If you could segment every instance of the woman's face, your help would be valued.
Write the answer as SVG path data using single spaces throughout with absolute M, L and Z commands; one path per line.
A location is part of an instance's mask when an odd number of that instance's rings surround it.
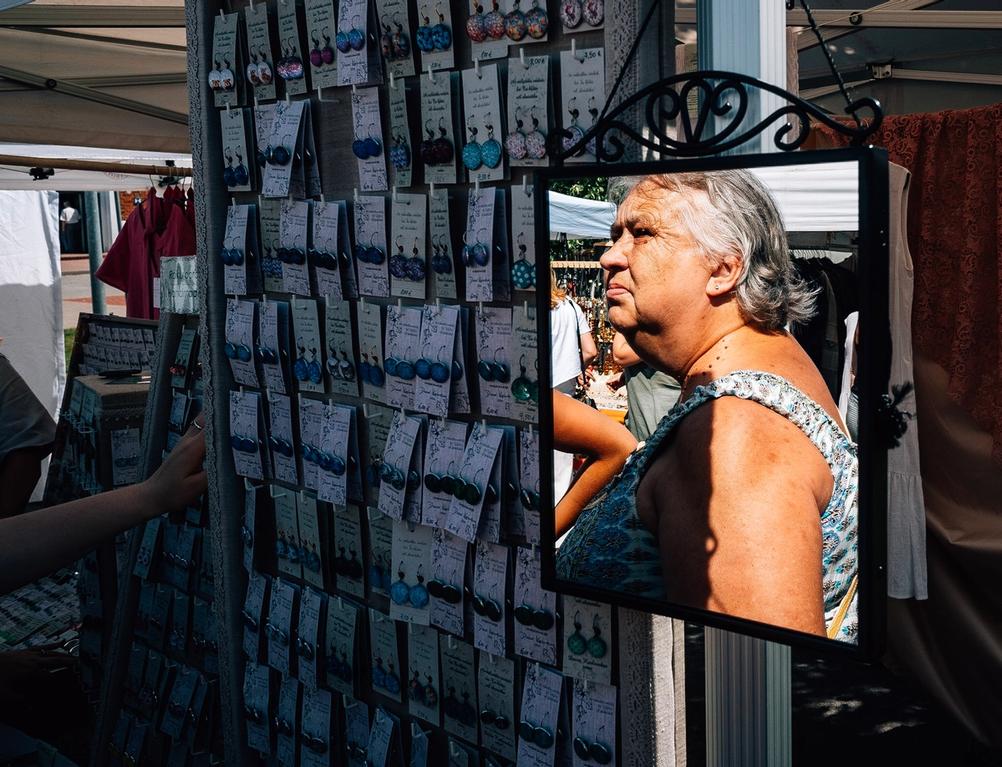
M 706 290 L 711 271 L 701 254 L 697 244 L 678 215 L 679 206 L 685 204 L 679 195 L 665 190 L 649 182 L 643 182 L 633 190 L 619 207 L 611 235 L 613 246 L 602 255 L 600 262 L 605 271 L 606 291 L 610 321 L 646 359 L 656 359 L 666 335 L 685 327 L 684 323 L 703 307 L 706 300 Z M 688 195 L 701 195 L 698 190 L 687 190 Z

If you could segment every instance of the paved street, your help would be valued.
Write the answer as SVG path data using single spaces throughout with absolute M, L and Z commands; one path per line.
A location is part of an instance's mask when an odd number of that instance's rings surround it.
M 64 255 L 61 261 L 62 275 L 63 321 L 63 329 L 71 329 L 76 327 L 79 313 L 92 312 L 89 267 L 88 257 L 84 254 L 78 255 L 74 254 L 70 258 Z M 106 309 L 107 314 L 125 315 L 125 295 L 121 292 L 104 284 Z

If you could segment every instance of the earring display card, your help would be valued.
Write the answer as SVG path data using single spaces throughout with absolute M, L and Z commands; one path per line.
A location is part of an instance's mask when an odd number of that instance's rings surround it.
M 480 407 L 484 415 L 496 417 L 509 417 L 512 400 L 511 390 L 512 372 L 510 344 L 512 340 L 512 309 L 508 307 L 484 307 L 477 315 L 477 346 Z
M 478 711 L 475 666 L 475 652 L 473 647 L 465 642 L 456 640 L 450 635 L 444 634 L 439 636 L 439 644 L 442 673 L 441 700 L 444 716 L 444 727 L 447 732 L 473 743 L 478 742 Z
M 382 130 L 378 88 L 353 89 L 351 96 L 353 129 L 352 150 L 357 159 L 359 183 L 362 192 L 386 191 L 388 187 L 385 151 L 385 142 Z
M 276 523 L 276 547 L 277 567 L 278 573 L 302 580 L 301 549 L 298 515 L 295 493 L 281 489 L 273 485 L 271 489 Z
M 575 679 L 573 683 L 572 709 L 573 747 L 573 763 L 575 767 L 590 767 L 595 764 L 616 764 L 616 723 L 617 691 L 614 686 Z
M 187 720 L 187 716 L 199 678 L 199 673 L 195 669 L 181 664 L 175 674 L 170 694 L 165 703 L 165 712 L 161 721 L 160 730 L 174 740 L 180 740 Z
M 360 296 L 389 297 L 389 280 L 387 267 L 386 218 L 385 198 L 379 196 L 359 196 L 356 201 L 354 211 L 356 255 Z
M 239 13 L 219 14 L 214 19 L 212 56 L 215 67 L 209 74 L 209 84 L 214 93 L 214 106 L 219 107 L 238 105 L 241 97 L 237 73 L 239 69 L 239 51 L 238 28 Z
M 411 747 L 409 767 L 427 767 L 429 744 L 428 735 L 417 722 L 411 721 Z
M 363 382 L 363 395 L 366 399 L 385 404 L 387 400 L 386 385 L 386 376 L 382 365 L 383 353 L 382 311 L 379 305 L 360 301 L 357 305 L 357 316 L 359 351 L 361 358 L 359 374 Z
M 405 518 L 405 505 L 417 504 L 417 516 L 420 516 L 421 489 L 419 476 L 420 462 L 416 462 L 415 447 L 420 435 L 422 423 L 421 417 L 407 416 L 402 409 L 395 414 L 383 455 L 380 473 L 381 478 L 378 509 L 393 519 L 399 520 Z M 418 482 L 412 482 L 412 476 L 417 476 Z
M 296 451 L 296 439 L 294 434 L 292 416 L 292 404 L 290 396 L 268 392 L 268 413 L 270 424 L 270 430 L 268 439 L 272 459 L 273 477 L 278 480 L 293 485 L 299 485 L 299 480 Z
M 561 96 L 563 104 L 564 127 L 573 134 L 573 138 L 564 140 L 564 147 L 569 148 L 580 140 L 596 121 L 606 98 L 604 48 L 596 48 L 576 51 L 562 51 L 560 56 L 561 72 Z M 567 158 L 566 162 L 596 162 L 594 138 L 584 151 Z
M 357 465 L 357 449 L 354 449 L 352 429 L 353 411 L 351 407 L 336 405 L 326 405 L 323 414 L 319 447 L 320 455 L 319 462 L 320 470 L 318 478 L 318 498 L 323 501 L 330 502 L 340 506 L 346 505 L 348 496 L 347 488 L 350 464 Z
M 392 186 L 405 188 L 412 186 L 412 171 L 415 158 L 412 146 L 405 85 L 402 80 L 393 80 L 388 91 L 389 104 L 390 146 L 388 152 L 392 170 Z
M 328 353 L 327 368 L 331 394 L 355 397 L 359 396 L 358 381 L 358 367 L 353 346 L 353 338 L 351 310 L 351 303 L 335 299 L 325 301 L 326 340 Z
M 429 624 L 429 594 L 426 584 L 426 574 L 430 572 L 431 528 L 402 521 L 392 524 L 392 552 L 390 576 L 397 575 L 390 586 L 390 619 L 423 625 Z
M 441 726 L 439 699 L 439 669 L 438 632 L 433 628 L 412 623 L 409 627 L 408 641 L 409 677 L 407 691 L 409 713 L 422 719 L 437 727 Z
M 563 635 L 563 672 L 567 676 L 603 684 L 611 684 L 611 654 L 608 650 L 611 639 L 611 606 L 565 595 L 563 599 L 564 608 Z
M 417 5 L 418 25 L 415 43 L 420 53 L 420 68 L 422 72 L 433 70 L 449 70 L 455 67 L 454 46 L 454 34 L 450 3 L 427 0 Z
M 411 27 L 407 2 L 403 0 L 376 0 L 376 8 L 379 18 L 381 51 L 386 65 L 387 74 L 395 79 L 415 75 L 413 46 L 410 36 Z
M 311 197 L 322 197 L 322 187 L 319 170 L 318 156 L 314 139 L 314 131 L 312 127 L 311 102 L 306 99 L 304 109 L 304 118 L 300 138 L 302 142 L 303 150 L 302 154 L 305 160 L 304 167 L 304 174 L 305 192 L 300 196 Z
M 243 523 L 241 530 L 241 534 L 243 541 L 243 565 L 246 572 L 250 575 L 254 569 L 254 563 L 255 543 L 261 544 L 258 535 L 259 528 L 257 516 L 259 487 L 247 482 L 245 485 Z M 263 510 L 260 519 L 265 517 Z M 264 529 L 263 523 L 260 528 Z M 261 560 L 266 558 L 262 555 Z
M 381 707 L 377 707 L 375 713 L 368 743 L 368 763 L 375 767 L 389 767 L 394 750 L 394 746 L 397 745 L 396 754 L 400 753 L 398 739 L 398 719 Z
M 278 69 L 279 75 L 285 82 L 285 95 L 290 96 L 302 95 L 308 92 L 308 85 L 306 79 L 306 70 L 303 53 L 300 42 L 301 38 L 298 17 L 298 3 L 287 2 L 278 4 L 278 29 L 280 44 L 283 51 L 285 62 L 279 62 Z
M 525 167 L 545 167 L 548 163 L 546 141 L 546 133 L 548 128 L 549 88 L 549 56 L 509 58 L 507 99 L 508 113 L 508 138 L 505 145 L 511 165 Z M 532 228 L 525 232 L 533 242 Z
M 261 451 L 260 428 L 260 400 L 258 392 L 246 391 L 230 391 L 230 429 L 232 449 L 236 473 L 241 476 L 260 480 L 264 478 Z
M 369 527 L 369 587 L 372 592 L 389 596 L 389 590 L 393 579 L 392 566 L 393 519 L 380 512 L 376 508 L 368 507 Z
M 276 713 L 276 755 L 278 764 L 287 765 L 294 765 L 296 761 L 296 737 L 298 730 L 298 720 L 299 704 L 302 686 L 295 678 L 283 678 L 280 685 Z
M 493 240 L 495 208 L 494 203 L 496 190 L 490 186 L 478 189 L 470 189 L 463 252 L 463 261 L 466 268 L 466 300 L 472 302 L 485 302 L 494 301 L 495 295 L 491 262 L 495 247 Z
M 562 30 L 565 34 L 569 33 L 588 32 L 602 29 L 604 25 L 604 18 L 605 4 L 604 0 L 564 0 L 560 7 L 560 17 Z
M 530 429 L 522 429 L 519 433 L 519 471 L 520 501 L 523 513 L 526 541 L 532 545 L 540 545 L 540 524 L 539 501 L 540 484 L 539 469 L 539 433 Z
M 420 350 L 421 358 L 417 364 L 417 378 L 414 389 L 413 408 L 443 418 L 449 414 L 450 394 L 450 381 L 456 371 L 453 354 L 459 314 L 458 306 L 440 305 L 426 305 L 421 309 L 420 340 L 415 349 Z
M 422 309 L 418 307 L 388 305 L 386 309 L 385 361 L 387 400 L 390 407 L 414 409 L 415 405 L 416 356 L 420 349 Z
M 424 470 L 424 491 L 422 499 L 422 520 L 424 524 L 441 527 L 449 510 L 452 497 L 448 490 L 455 482 L 452 476 L 461 464 L 465 448 L 467 425 L 463 422 L 432 419 L 429 422 Z
M 371 649 L 371 678 L 373 692 L 383 695 L 397 702 L 402 702 L 401 685 L 399 673 L 400 666 L 398 653 L 396 623 L 384 614 L 374 608 L 369 608 L 369 614 Z
M 336 42 L 337 52 L 337 85 L 342 86 L 367 83 L 369 79 L 368 52 L 368 42 L 370 38 L 367 27 L 368 21 L 368 0 L 343 0 L 339 4 Z
M 436 297 L 444 299 L 458 299 L 455 250 L 453 244 L 448 191 L 433 192 L 428 195 L 430 240 L 432 247 L 431 267 L 434 274 L 434 292 Z
M 316 498 L 300 490 L 297 500 L 297 512 L 303 580 L 320 590 L 324 588 L 324 573 L 322 553 L 322 541 L 320 529 L 319 508 Z M 299 678 L 304 678 L 302 672 Z
M 264 197 L 280 198 L 305 196 L 305 178 L 303 174 L 302 151 L 302 124 L 307 101 L 276 102 L 272 130 L 266 144 L 268 150 L 268 160 L 265 166 L 262 193 Z
M 426 184 L 453 184 L 457 182 L 456 163 L 457 159 L 454 110 L 454 82 L 459 78 L 457 73 L 446 72 L 437 74 L 431 73 L 420 78 L 422 117 L 426 138 L 422 143 L 421 158 L 424 163 L 424 180 Z
M 340 562 L 342 570 L 337 572 L 338 576 L 336 584 L 338 591 L 361 599 L 365 597 L 363 570 L 358 552 L 362 552 L 362 545 L 360 511 L 358 506 L 349 505 L 344 507 L 334 507 L 334 541 L 338 551 L 338 556 L 335 560 L 336 565 Z
M 317 455 L 321 449 L 323 428 L 326 405 L 320 400 L 301 397 L 299 401 L 299 415 L 301 450 L 303 457 L 302 463 L 303 483 L 307 489 L 316 492 L 318 488 L 320 470 Z
M 532 188 L 524 183 L 520 186 L 514 184 L 511 189 L 511 240 L 515 245 L 514 262 L 512 266 L 512 286 L 517 291 L 535 291 L 537 279 L 535 266 L 536 262 L 534 201 Z
M 424 300 L 426 296 L 427 250 L 427 202 L 424 194 L 395 193 L 392 199 L 391 232 L 391 241 L 395 247 L 395 251 L 389 258 L 389 267 L 391 278 L 391 296 Z
M 522 308 L 513 308 L 512 313 L 512 348 L 518 351 L 517 372 L 513 364 L 512 375 L 513 379 L 510 387 L 511 403 L 510 417 L 525 423 L 538 423 L 538 415 L 539 383 L 536 311 L 535 307 L 524 304 Z M 515 362 L 514 353 L 511 361 Z
M 552 767 L 555 763 L 555 744 L 560 707 L 563 677 L 559 673 L 535 663 L 527 663 L 525 675 L 519 727 L 517 764 L 533 767 Z M 530 731 L 533 737 L 527 736 Z
M 476 547 L 473 590 L 474 594 L 474 646 L 494 655 L 505 655 L 507 650 L 506 646 L 507 606 L 506 589 L 509 551 L 507 547 L 479 540 Z
M 504 432 L 500 429 L 486 427 L 481 421 L 474 425 L 464 453 L 460 471 L 461 486 L 457 482 L 457 489 L 445 520 L 445 528 L 454 534 L 471 543 L 476 540 L 485 495 Z
M 464 593 L 468 547 L 467 542 L 443 529 L 433 528 L 429 584 L 436 581 L 442 588 L 430 588 L 430 621 L 433 626 L 460 637 L 464 636 Z
M 289 307 L 287 302 L 263 300 L 258 306 L 258 354 L 260 358 L 264 386 L 273 391 L 281 393 L 288 393 L 289 367 L 288 363 L 289 347 Z
M 183 433 L 189 404 L 190 400 L 185 392 L 175 390 L 172 395 L 172 399 L 168 422 L 169 429 L 177 433 Z
M 287 255 L 283 265 L 283 292 L 307 297 L 312 295 L 307 254 L 309 246 L 310 217 L 311 201 L 286 200 L 282 205 L 280 231 L 280 242 Z
M 367 491 L 367 501 L 370 506 L 378 506 L 378 496 L 381 483 L 379 471 L 395 412 L 389 409 L 373 405 L 365 407 L 365 420 L 366 436 L 365 441 L 368 447 L 368 458 L 365 470 L 365 487 Z
M 358 701 L 350 700 L 346 698 L 344 702 L 345 734 L 349 759 L 365 764 L 370 731 L 369 718 L 369 708 L 367 704 Z
M 270 595 L 267 627 L 268 631 L 268 665 L 288 677 L 292 672 L 291 661 L 290 638 L 292 634 L 292 623 L 295 610 L 296 590 L 294 586 L 279 579 L 274 579 Z
M 143 535 L 133 574 L 143 580 L 147 580 L 149 577 L 152 561 L 160 546 L 161 526 L 161 517 L 155 517 L 144 526 Z M 88 605 L 85 601 L 82 605 Z
M 246 67 L 247 77 L 253 88 L 255 100 L 271 100 L 276 97 L 275 82 L 275 69 L 271 47 L 270 38 L 268 4 L 249 5 L 244 9 L 247 32 L 247 41 L 250 60 Z
M 220 257 L 224 265 L 224 292 L 228 295 L 245 295 L 258 287 L 252 273 L 248 269 L 251 254 L 258 252 L 252 230 L 247 223 L 255 217 L 254 205 L 232 205 L 227 208 L 227 215 Z
M 270 733 L 269 729 L 270 671 L 268 667 L 249 661 L 245 667 L 243 689 L 243 697 L 248 748 L 263 755 L 271 753 Z
M 324 393 L 323 371 L 320 356 L 322 346 L 317 309 L 317 302 L 313 300 L 293 299 L 292 304 L 293 325 L 295 332 L 295 341 L 297 356 L 293 366 L 293 374 L 298 383 L 299 390 L 318 393 Z
M 462 71 L 463 101 L 463 113 L 466 117 L 462 158 L 470 183 L 499 181 L 505 179 L 505 168 L 503 160 L 503 130 L 505 125 L 502 112 L 498 68 L 497 64 L 492 64 Z
M 305 0 L 305 14 L 308 33 L 312 45 L 309 55 L 312 85 L 314 89 L 332 88 L 337 86 L 337 58 L 334 46 L 335 34 L 335 15 L 332 0 Z
M 303 694 L 301 724 L 300 730 L 301 734 L 300 763 L 301 767 L 331 767 L 332 751 L 330 740 L 333 731 L 332 722 L 333 700 L 330 692 L 322 689 L 305 689 Z
M 515 608 L 514 641 L 516 654 L 553 666 L 557 665 L 556 640 L 556 593 L 542 589 L 540 577 L 541 569 L 538 550 L 518 547 L 516 551 L 516 568 L 513 601 Z
M 222 155 L 226 162 L 223 174 L 224 183 L 229 192 L 249 191 L 253 189 L 252 166 L 250 161 L 251 155 L 249 150 L 248 131 L 245 122 L 246 109 L 228 108 L 220 114 L 220 120 L 222 143 Z
M 506 34 L 505 16 L 498 0 L 490 0 L 490 10 L 484 11 L 489 0 L 472 0 L 472 12 L 466 22 L 467 37 L 471 40 L 472 55 L 473 61 L 484 61 L 506 57 L 508 52 L 509 39 Z
M 243 646 L 244 654 L 252 661 L 258 661 L 261 656 L 261 641 L 264 633 L 265 619 L 265 606 L 268 594 L 270 580 L 252 571 L 249 575 L 247 589 L 243 611 L 244 626 L 243 635 Z
M 277 254 L 280 243 L 280 226 L 282 205 L 284 201 L 260 198 L 260 231 L 262 251 L 262 257 L 261 266 L 265 292 L 281 292 L 283 287 L 282 278 L 282 262 L 278 259 Z M 266 136 L 264 147 L 268 140 Z
M 481 652 L 479 663 L 478 686 L 479 708 L 481 724 L 482 744 L 487 750 L 514 761 L 516 754 L 515 691 L 515 662 L 510 659 Z
M 307 587 L 301 594 L 297 627 L 296 651 L 298 656 L 298 677 L 306 689 L 316 690 L 319 684 L 318 673 L 317 648 L 322 646 L 320 631 L 320 624 L 325 598 L 323 594 Z
M 339 597 L 330 597 L 328 601 L 325 637 L 326 643 L 326 672 L 327 684 L 333 689 L 346 695 L 354 695 L 355 665 L 355 636 L 358 613 L 358 608 Z
M 340 255 L 342 251 L 339 238 L 343 202 L 315 202 L 313 206 L 313 227 L 312 238 L 313 248 L 310 252 L 309 260 L 313 262 L 316 277 L 317 295 L 329 299 L 340 301 L 345 297 L 341 282 Z

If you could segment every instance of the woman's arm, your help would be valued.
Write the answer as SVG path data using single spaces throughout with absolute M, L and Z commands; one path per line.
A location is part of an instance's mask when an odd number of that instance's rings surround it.
M 583 508 L 617 473 L 636 444 L 636 440 L 626 428 L 594 409 L 566 395 L 553 391 L 553 419 L 554 447 L 562 452 L 587 454 L 589 460 L 575 482 L 557 506 L 555 512 L 557 537 L 563 535 L 574 523 Z
M 586 373 L 586 368 L 598 357 L 598 350 L 593 337 L 593 335 L 590 331 L 580 335 L 580 346 L 583 365 L 582 373 Z
M 612 352 L 614 362 L 623 368 L 630 367 L 642 363 L 641 359 L 622 334 L 616 331 L 612 344 Z
M 71 563 L 96 546 L 116 534 L 168 511 L 179 510 L 195 502 L 207 487 L 206 474 L 202 466 L 205 454 L 204 433 L 192 426 L 152 476 L 139 484 L 62 504 L 0 521 L 0 594 L 7 593 Z

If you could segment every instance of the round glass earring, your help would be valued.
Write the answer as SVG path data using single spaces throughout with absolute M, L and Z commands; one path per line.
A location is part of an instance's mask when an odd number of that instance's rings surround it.
M 582 9 L 581 0 L 561 0 L 559 14 L 562 25 L 566 28 L 571 29 L 575 29 L 581 24 L 582 18 Z
M 389 156 L 392 164 L 398 170 L 402 170 L 410 166 L 411 158 L 410 148 L 403 136 L 395 135 L 393 138 L 393 144 L 389 152 Z
M 583 0 L 582 5 L 582 14 L 584 22 L 590 26 L 595 27 L 601 25 L 604 20 L 604 0 Z
M 433 685 L 433 679 L 429 674 L 426 678 L 427 682 L 424 689 L 424 699 L 425 705 L 431 708 L 437 707 L 438 701 L 438 695 Z
M 228 152 L 224 153 L 224 158 L 228 162 L 223 172 L 223 179 L 225 186 L 232 187 L 236 185 L 235 176 L 235 172 L 233 166 L 233 157 Z
M 524 233 L 519 233 L 516 239 L 518 250 L 518 257 L 512 266 L 512 281 L 515 288 L 519 290 L 524 290 L 532 288 L 535 283 L 535 268 L 528 260 L 526 256 L 527 252 L 527 247 L 524 243 Z
M 526 14 L 521 11 L 519 5 L 521 0 L 513 0 L 512 10 L 508 12 L 505 17 L 505 31 L 508 38 L 515 42 L 519 42 L 526 36 L 528 27 Z
M 318 68 L 323 65 L 323 60 L 319 40 L 315 37 L 310 37 L 313 45 L 309 53 L 309 57 L 311 65 Z
M 209 72 L 207 78 L 210 89 L 214 91 L 219 91 L 222 87 L 222 78 L 220 70 L 221 64 L 218 60 L 214 61 L 214 67 Z
M 398 580 L 393 583 L 390 589 L 390 597 L 395 604 L 402 605 L 408 602 L 410 587 L 404 580 L 405 576 L 403 569 L 403 562 L 401 562 L 398 574 Z
M 342 378 L 347 381 L 355 381 L 355 368 L 353 363 L 348 358 L 348 352 L 343 350 L 341 353 L 342 355 L 342 359 L 338 364 L 339 370 Z
M 360 17 L 356 16 L 353 20 L 351 29 L 348 34 L 348 39 L 351 50 L 360 51 L 365 47 L 365 35 L 362 30 L 357 27 L 360 22 Z
M 247 79 L 252 85 L 256 87 L 261 84 L 259 73 L 258 53 L 252 51 L 250 54 L 251 62 L 247 64 L 245 71 Z
M 427 354 L 427 344 L 422 349 L 421 356 L 414 365 L 416 376 L 422 380 L 429 380 L 431 376 L 431 371 L 432 363 Z
M 587 649 L 590 655 L 597 659 L 603 658 L 607 652 L 607 642 L 601 637 L 601 633 L 598 624 L 598 616 L 593 617 L 593 637 L 588 640 L 587 645 Z
M 386 689 L 386 672 L 383 666 L 382 658 L 377 657 L 375 660 L 375 664 L 372 670 L 372 686 Z
M 299 355 L 293 365 L 293 373 L 297 380 L 304 381 L 308 379 L 309 375 L 308 365 L 305 359 L 306 348 L 303 346 L 297 346 L 299 351 Z
M 446 51 L 451 47 L 452 41 L 452 29 L 450 25 L 445 22 L 445 17 L 440 8 L 436 7 L 436 11 L 440 21 L 431 28 L 432 38 L 435 49 L 442 51 Z
M 258 77 L 261 85 L 264 86 L 270 85 L 273 81 L 273 72 L 271 67 L 267 60 L 267 56 L 263 50 L 259 52 Z
M 427 588 L 424 584 L 424 578 L 421 572 L 421 568 L 419 565 L 416 575 L 417 584 L 410 588 L 408 597 L 411 606 L 417 609 L 421 609 L 428 605 L 429 600 L 429 596 Z
M 427 7 L 420 9 L 420 18 L 424 21 L 416 28 L 415 43 L 418 49 L 423 53 L 431 53 L 434 49 L 434 39 L 430 20 Z
M 531 121 L 533 125 L 532 130 L 527 133 L 525 137 L 526 145 L 526 152 L 529 158 L 534 159 L 543 159 L 546 155 L 547 150 L 545 134 L 539 130 L 539 119 L 535 116 L 534 112 L 530 112 Z
M 338 31 L 335 35 L 335 48 L 342 53 L 348 53 L 351 49 L 350 38 L 348 33 L 344 31 Z
M 430 120 L 425 123 L 424 129 L 427 137 L 420 142 L 418 149 L 418 154 L 422 162 L 426 164 L 433 164 L 434 154 L 434 146 L 435 138 L 434 129 L 429 126 Z
M 314 384 L 320 384 L 323 379 L 321 363 L 317 359 L 317 348 L 311 348 L 312 359 L 308 364 L 308 372 L 309 380 Z
M 380 37 L 380 47 L 381 53 L 384 59 L 391 60 L 393 57 L 393 51 L 391 29 L 389 24 L 381 24 L 383 31 Z
M 484 24 L 487 37 L 492 40 L 501 40 L 505 35 L 505 16 L 500 12 L 498 0 L 492 0 L 492 10 L 484 15 Z
M 231 68 L 230 62 L 224 58 L 223 62 L 224 66 L 219 71 L 221 80 L 220 89 L 224 91 L 229 91 L 234 89 L 235 85 L 235 76 Z
M 523 159 L 527 156 L 526 137 L 523 129 L 524 123 L 520 107 L 515 109 L 515 115 L 516 129 L 510 132 L 505 139 L 505 149 L 509 156 L 514 160 L 519 160 Z
M 483 43 L 487 38 L 487 34 L 483 7 L 478 0 L 472 0 L 474 11 L 467 19 L 466 24 L 466 33 L 469 39 L 475 43 Z
M 513 381 L 510 388 L 513 396 L 517 402 L 523 403 L 531 401 L 532 381 L 526 376 L 525 355 L 523 354 L 520 358 L 519 366 L 520 370 L 519 376 Z
M 243 162 L 242 156 L 238 153 L 235 155 L 237 164 L 234 168 L 233 178 L 234 182 L 233 186 L 246 186 L 250 178 L 247 169 Z
M 444 344 L 438 353 L 436 362 L 432 363 L 429 371 L 431 379 L 435 382 L 441 384 L 450 381 L 450 367 L 446 359 L 446 347 Z
M 504 351 L 504 347 L 499 347 L 495 352 L 493 362 L 491 363 L 493 380 L 503 383 L 508 383 L 510 379 L 510 369 L 508 363 L 500 360 L 499 357 L 500 353 Z
M 390 694 L 395 695 L 400 692 L 400 680 L 394 670 L 394 666 L 392 662 L 388 662 L 387 666 L 387 670 L 385 678 L 385 688 Z
M 447 128 L 444 123 L 444 118 L 441 118 L 439 128 L 440 136 L 434 142 L 434 155 L 436 164 L 448 164 L 453 162 L 454 156 L 454 147 Z
M 498 167 L 502 158 L 502 146 L 494 137 L 494 129 L 492 125 L 485 125 L 488 135 L 487 140 L 482 143 L 480 147 L 481 157 L 483 164 L 491 169 Z
M 418 244 L 418 240 L 416 237 L 411 257 L 407 259 L 405 270 L 407 278 L 416 282 L 421 281 L 425 279 L 426 271 L 425 261 L 421 254 Z
M 527 31 L 529 36 L 536 40 L 542 39 L 546 36 L 548 29 L 548 15 L 544 8 L 540 7 L 539 0 L 532 0 L 532 6 L 526 13 Z
M 588 648 L 588 641 L 581 632 L 582 625 L 579 620 L 580 613 L 576 613 L 573 621 L 574 631 L 567 639 L 567 645 L 568 649 L 572 654 L 579 655 L 583 654 Z
M 470 134 L 470 140 L 463 146 L 462 153 L 462 159 L 464 167 L 471 171 L 475 171 L 481 167 L 483 162 L 481 145 L 477 140 L 478 129 L 471 125 L 467 128 Z
M 568 103 L 568 111 L 571 121 L 570 125 L 564 129 L 571 135 L 563 136 L 563 147 L 565 151 L 568 151 L 581 141 L 584 137 L 584 133 L 577 123 L 580 115 L 580 111 L 576 107 L 572 106 L 576 101 L 576 97 L 572 97 Z M 580 149 L 579 154 L 584 151 Z
M 411 700 L 420 703 L 424 702 L 424 688 L 419 681 L 420 675 L 418 671 L 413 671 L 413 679 L 410 680 L 408 684 L 408 695 Z
M 324 65 L 332 65 L 335 59 L 335 54 L 334 50 L 331 46 L 331 39 L 327 32 L 329 31 L 325 29 L 322 35 L 324 39 L 324 46 L 321 50 L 321 60 Z
M 396 28 L 392 35 L 392 50 L 395 58 L 406 58 L 411 52 L 409 36 L 404 31 L 404 27 L 399 19 L 399 15 L 394 15 L 393 22 Z

